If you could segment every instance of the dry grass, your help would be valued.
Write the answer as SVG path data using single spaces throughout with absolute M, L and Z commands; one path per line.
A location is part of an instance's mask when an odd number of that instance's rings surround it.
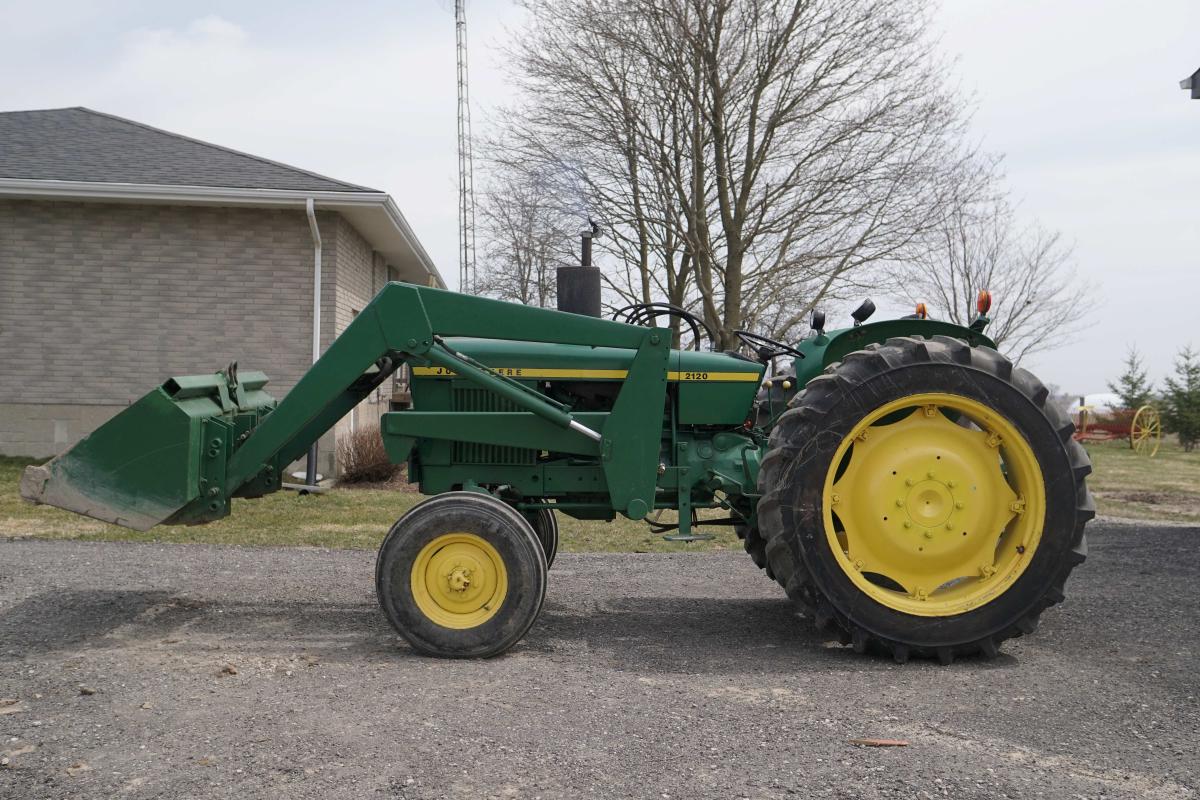
M 291 545 L 336 548 L 376 548 L 395 520 L 425 497 L 393 482 L 368 488 L 347 487 L 305 496 L 283 490 L 257 500 L 234 499 L 230 517 L 204 526 L 160 526 L 143 533 L 102 523 L 49 507 L 29 505 L 18 496 L 19 473 L 32 460 L 0 457 L 0 536 L 40 538 L 284 546 Z M 561 550 L 572 552 L 671 552 L 741 548 L 730 528 L 714 527 L 703 530 L 718 534 L 714 540 L 689 544 L 672 544 L 651 532 L 645 523 L 619 518 L 612 523 L 576 520 L 560 515 Z
M 255 501 L 234 499 L 232 516 L 207 526 L 161 526 L 143 533 L 112 526 L 52 508 L 27 504 L 18 497 L 19 474 L 32 460 L 0 457 L 0 537 L 28 537 L 278 546 L 291 545 L 338 548 L 375 548 L 397 518 L 424 498 L 397 480 L 361 488 L 339 488 L 320 495 L 300 496 L 284 490 Z M 1150 459 L 1134 454 L 1124 442 L 1088 444 L 1095 470 L 1089 482 L 1097 498 L 1099 513 L 1110 516 L 1153 519 L 1200 524 L 1200 452 L 1185 453 L 1173 442 L 1165 442 L 1157 458 Z M 580 521 L 560 515 L 564 552 L 668 552 L 740 549 L 740 543 L 729 528 L 713 526 L 702 529 L 717 536 L 714 540 L 687 544 L 669 543 L 642 523 L 619 518 L 615 522 Z
M 1125 441 L 1087 443 L 1086 447 L 1092 459 L 1094 470 L 1088 482 L 1096 498 L 1099 513 L 1107 516 L 1161 520 L 1200 524 L 1200 452 L 1186 453 L 1172 437 L 1165 439 L 1157 455 L 1151 458 L 1136 454 Z

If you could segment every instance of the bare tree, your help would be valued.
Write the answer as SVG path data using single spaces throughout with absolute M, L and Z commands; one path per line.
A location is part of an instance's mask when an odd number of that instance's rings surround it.
M 1031 354 L 1069 343 L 1071 334 L 1083 327 L 1090 308 L 1091 288 L 1079 279 L 1074 269 L 1072 249 L 1059 232 L 1048 230 L 1036 223 L 1021 225 L 1007 200 L 992 193 L 990 198 L 958 205 L 948 213 L 931 236 L 929 249 L 913 258 L 900 272 L 902 288 L 912 301 L 927 302 L 931 314 L 965 325 L 976 315 L 977 292 L 988 289 L 995 297 L 988 334 L 1001 350 L 1017 363 Z
M 571 219 L 557 204 L 554 194 L 536 172 L 502 168 L 491 172 L 489 185 L 483 196 L 480 208 L 481 231 L 483 235 L 485 260 L 480 281 L 481 293 L 501 299 L 533 306 L 548 307 L 555 303 L 557 267 L 571 264 L 574 235 Z
M 794 333 L 814 304 L 853 285 L 856 275 L 876 264 L 901 258 L 944 218 L 970 156 L 962 145 L 960 103 L 941 83 L 942 67 L 927 36 L 927 0 L 524 0 L 532 22 L 514 46 L 512 63 L 523 98 L 504 118 L 501 159 L 516 164 L 540 163 L 612 234 L 601 243 L 619 264 L 607 272 L 611 289 L 621 297 L 644 301 L 663 298 L 700 312 L 726 348 L 734 344 L 733 330 L 744 327 L 784 338 Z
M 546 189 L 563 209 L 573 209 L 579 224 L 592 217 L 601 221 L 605 231 L 598 248 L 614 258 L 603 259 L 609 307 L 661 299 L 687 306 L 692 259 L 683 242 L 676 189 L 690 169 L 686 147 L 679 146 L 669 153 L 648 154 L 643 135 L 647 126 L 658 129 L 657 140 L 684 142 L 682 105 L 666 88 L 647 84 L 650 69 L 640 48 L 621 47 L 620 42 L 640 41 L 647 33 L 646 21 L 614 0 L 586 0 L 583 7 L 548 0 L 530 0 L 531 18 L 556 20 L 526 32 L 514 53 L 515 74 L 527 97 L 517 108 L 508 111 L 484 147 L 492 161 L 509 170 L 536 170 L 548 179 Z

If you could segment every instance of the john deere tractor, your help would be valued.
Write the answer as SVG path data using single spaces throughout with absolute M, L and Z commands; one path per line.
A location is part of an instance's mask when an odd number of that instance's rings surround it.
M 388 284 L 280 402 L 265 393 L 266 375 L 229 368 L 215 374 L 170 378 L 64 454 L 24 473 L 24 497 L 142 531 L 158 524 L 203 524 L 228 516 L 233 498 L 254 498 L 279 490 L 289 464 L 404 363 L 411 367 L 413 409 L 384 414 L 380 428 L 388 454 L 429 497 L 399 519 L 382 542 L 376 568 L 377 597 L 390 623 L 418 651 L 439 657 L 484 657 L 504 652 L 523 637 L 538 617 L 558 543 L 557 515 L 592 520 L 646 520 L 686 541 L 705 523 L 732 524 L 750 556 L 822 629 L 857 650 L 952 660 L 959 655 L 994 654 L 1004 640 L 1033 631 L 1043 610 L 1061 600 L 1069 572 L 1085 558 L 1084 524 L 1095 514 L 1085 482 L 1090 462 L 1042 383 L 998 353 L 986 335 L 986 307 L 969 327 L 918 317 L 871 323 L 868 303 L 846 328 L 826 331 L 819 314 L 807 339 L 786 344 L 740 331 L 749 354 L 704 351 L 699 322 L 678 309 L 644 305 L 625 310 L 624 322 L 593 317 L 599 308 L 598 283 L 559 286 L 566 308 L 541 309 L 400 283 Z M 694 349 L 672 349 L 672 330 L 650 325 L 664 314 L 680 316 L 696 332 Z M 658 515 L 678 512 L 670 527 Z

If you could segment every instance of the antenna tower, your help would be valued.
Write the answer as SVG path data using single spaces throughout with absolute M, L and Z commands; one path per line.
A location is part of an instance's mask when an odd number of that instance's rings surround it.
M 466 0 L 455 0 L 457 63 L 457 93 L 458 97 L 457 118 L 459 188 L 459 256 L 460 264 L 459 291 L 473 295 L 477 289 L 477 281 L 475 251 L 475 200 L 474 196 L 472 142 L 468 79 L 467 41 L 465 8 Z

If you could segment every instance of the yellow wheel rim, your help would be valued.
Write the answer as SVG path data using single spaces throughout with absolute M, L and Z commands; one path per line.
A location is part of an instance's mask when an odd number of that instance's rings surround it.
M 430 620 L 446 628 L 465 629 L 476 627 L 488 621 L 497 614 L 507 593 L 508 584 L 507 569 L 498 551 L 488 542 L 474 533 L 457 532 L 442 535 L 427 544 L 419 553 L 412 567 L 411 586 L 416 605 Z
M 888 403 L 863 418 L 838 446 L 824 485 L 824 522 L 828 542 L 840 567 L 855 585 L 874 600 L 897 611 L 922 616 L 950 616 L 977 608 L 1003 594 L 1027 568 L 1040 541 L 1045 515 L 1045 490 L 1041 470 L 1031 447 L 1014 425 L 987 406 L 970 398 L 944 393 L 922 393 Z

